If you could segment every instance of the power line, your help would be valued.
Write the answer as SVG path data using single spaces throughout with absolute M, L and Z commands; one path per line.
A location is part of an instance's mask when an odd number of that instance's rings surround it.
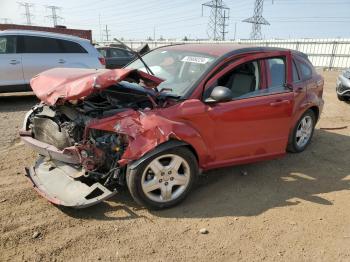
M 25 14 L 26 20 L 26 24 L 28 25 L 32 25 L 32 21 L 31 21 L 33 16 L 30 11 L 30 10 L 34 5 L 34 4 L 26 2 L 18 2 L 19 6 L 24 7 L 25 11 L 24 16 Z
M 208 25 L 208 32 L 207 30 L 208 35 L 211 39 L 218 40 L 224 40 L 225 38 L 225 34 L 228 33 L 224 30 L 227 25 L 225 20 L 228 19 L 228 15 L 226 18 L 226 12 L 224 16 L 224 11 L 227 11 L 229 15 L 229 12 L 230 8 L 229 8 L 224 4 L 222 0 L 212 0 L 212 1 L 202 4 L 202 16 L 203 14 L 203 8 L 205 7 L 209 7 L 211 8 L 211 12 Z
M 45 17 L 51 18 L 49 19 L 52 19 L 53 25 L 55 28 L 58 24 L 58 20 L 64 19 L 56 13 L 58 12 L 56 11 L 61 10 L 61 7 L 55 6 L 46 6 L 46 8 L 51 10 L 51 15 Z
M 252 29 L 250 37 L 252 39 L 262 39 L 261 25 L 270 25 L 270 24 L 263 16 L 262 17 L 264 0 L 255 0 L 254 11 L 254 15 L 251 17 L 244 20 L 243 21 L 243 22 L 252 23 Z

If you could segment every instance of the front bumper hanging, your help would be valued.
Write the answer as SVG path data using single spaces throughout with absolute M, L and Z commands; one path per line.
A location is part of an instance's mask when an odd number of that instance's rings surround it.
M 58 205 L 77 208 L 83 208 L 91 206 L 107 199 L 111 197 L 117 193 L 117 191 L 111 191 L 98 182 L 96 182 L 91 185 L 84 183 L 80 180 L 83 176 L 81 168 L 76 168 L 71 165 L 54 160 L 48 160 L 43 157 L 40 157 L 34 167 L 26 168 L 26 175 L 32 183 L 35 190 L 42 196 L 52 203 Z

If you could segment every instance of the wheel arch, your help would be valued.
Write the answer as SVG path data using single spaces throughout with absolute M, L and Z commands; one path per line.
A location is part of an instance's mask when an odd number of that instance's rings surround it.
M 305 111 L 303 114 L 308 110 L 312 110 L 315 115 L 316 120 L 315 122 L 317 123 L 319 119 L 320 115 L 320 111 L 318 107 L 316 106 L 312 106 L 306 110 Z
M 128 170 L 132 170 L 136 169 L 139 165 L 151 157 L 159 153 L 173 148 L 182 147 L 186 147 L 193 153 L 197 160 L 197 164 L 199 161 L 199 156 L 197 152 L 193 146 L 183 141 L 175 139 L 171 139 L 167 141 L 161 144 L 160 144 L 152 150 L 143 155 L 142 157 L 128 164 Z

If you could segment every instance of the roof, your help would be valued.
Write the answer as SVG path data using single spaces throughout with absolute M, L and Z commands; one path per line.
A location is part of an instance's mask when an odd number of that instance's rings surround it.
M 288 49 L 269 47 L 262 47 L 250 45 L 236 44 L 222 44 L 215 43 L 211 44 L 187 44 L 173 45 L 162 47 L 160 48 L 172 49 L 170 50 L 189 51 L 203 53 L 213 56 L 218 57 L 232 52 L 246 49 L 250 51 L 275 51 L 288 50 Z
M 76 41 L 88 41 L 89 43 L 89 40 L 85 39 L 70 35 L 57 33 L 53 33 L 44 31 L 26 30 L 2 30 L 4 31 L 0 31 L 0 35 L 8 34 L 23 35 L 37 36 L 48 37 L 57 38 Z

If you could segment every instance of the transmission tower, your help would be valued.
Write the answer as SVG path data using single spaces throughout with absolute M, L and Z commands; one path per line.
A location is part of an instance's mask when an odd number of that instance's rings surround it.
M 32 23 L 31 19 L 33 16 L 30 11 L 30 10 L 34 5 L 32 3 L 24 2 L 18 2 L 18 4 L 22 7 L 24 7 L 25 11 L 24 16 L 25 14 L 26 20 L 26 24 L 28 25 L 32 25 Z
M 252 39 L 262 39 L 261 25 L 270 25 L 270 24 L 263 16 L 262 17 L 264 0 L 255 0 L 254 13 L 255 14 L 251 17 L 244 20 L 243 21 L 243 22 L 252 23 L 252 31 L 250 37 Z
M 46 6 L 46 8 L 51 10 L 51 15 L 47 16 L 49 18 L 53 21 L 53 25 L 54 27 L 58 25 L 58 20 L 63 19 L 63 18 L 57 14 L 57 11 L 62 9 L 61 8 L 57 6 Z
M 229 12 L 230 8 L 227 7 L 222 0 L 212 0 L 208 2 L 203 4 L 202 5 L 202 16 L 203 14 L 203 8 L 206 7 L 210 7 L 211 11 L 208 26 L 207 33 L 209 37 L 210 38 L 214 40 L 225 40 L 225 36 L 228 32 L 226 31 L 227 23 L 227 22 L 229 18 Z M 227 12 L 227 17 L 226 14 L 226 10 Z

